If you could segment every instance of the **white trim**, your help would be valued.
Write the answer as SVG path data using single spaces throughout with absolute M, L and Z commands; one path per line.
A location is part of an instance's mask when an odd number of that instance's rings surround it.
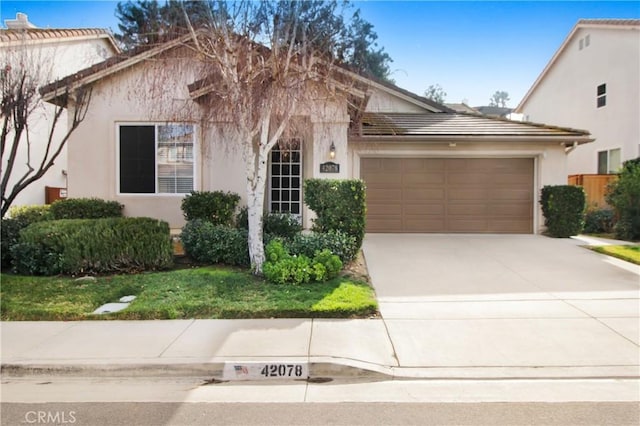
M 198 191 L 200 186 L 199 183 L 199 169 L 198 165 L 199 159 L 198 155 L 201 135 L 200 128 L 195 122 L 189 121 L 136 121 L 114 120 L 115 136 L 115 182 L 116 186 L 115 191 L 116 196 L 121 197 L 150 197 L 155 198 L 160 197 L 183 198 L 189 193 L 158 193 L 157 158 L 158 147 L 157 132 L 158 126 L 173 124 L 191 124 L 194 130 L 193 135 L 193 191 Z M 155 169 L 154 184 L 154 193 L 124 193 L 120 192 L 120 132 L 119 130 L 121 126 L 155 126 L 154 154 Z

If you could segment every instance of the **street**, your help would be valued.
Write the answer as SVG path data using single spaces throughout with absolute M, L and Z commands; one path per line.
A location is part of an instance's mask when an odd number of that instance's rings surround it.
M 77 378 L 33 376 L 21 378 L 4 377 L 2 384 L 2 425 L 36 424 L 111 425 L 325 425 L 444 425 L 635 425 L 640 424 L 640 408 L 637 401 L 640 383 L 634 379 L 562 380 L 438 380 L 384 381 L 342 380 L 323 383 L 289 382 L 275 383 L 212 383 L 196 378 Z

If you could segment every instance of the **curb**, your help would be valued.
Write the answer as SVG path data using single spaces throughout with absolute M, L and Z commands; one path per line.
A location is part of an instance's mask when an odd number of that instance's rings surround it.
M 336 380 L 359 380 L 378 381 L 401 380 L 575 380 L 600 379 L 640 379 L 640 366 L 634 366 L 548 366 L 540 367 L 530 366 L 508 367 L 392 367 L 376 365 L 354 360 L 313 360 L 308 363 L 309 369 L 308 381 L 321 383 Z M 290 377 L 273 378 L 258 380 L 231 380 L 223 378 L 224 364 L 240 364 L 252 361 L 230 361 L 223 362 L 139 363 L 90 364 L 32 363 L 9 363 L 0 365 L 0 373 L 5 377 L 48 376 L 74 377 L 127 378 L 147 377 L 153 378 L 198 377 L 216 382 L 230 381 L 237 382 L 253 382 L 262 381 L 279 382 L 295 380 Z

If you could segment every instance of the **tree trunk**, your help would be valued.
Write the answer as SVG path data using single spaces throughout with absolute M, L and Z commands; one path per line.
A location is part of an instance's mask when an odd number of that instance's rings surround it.
M 248 232 L 248 244 L 250 261 L 255 275 L 262 275 L 262 266 L 265 260 L 263 236 L 263 218 L 266 187 L 266 183 L 268 152 L 264 147 L 258 147 L 257 159 L 253 156 L 246 156 L 245 160 L 248 173 L 247 180 L 247 196 L 248 218 L 249 231 Z

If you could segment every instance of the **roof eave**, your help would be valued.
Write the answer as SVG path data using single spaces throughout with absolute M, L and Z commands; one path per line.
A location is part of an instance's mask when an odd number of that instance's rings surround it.
M 443 134 L 415 135 L 364 135 L 363 136 L 353 135 L 349 135 L 349 141 L 358 142 L 378 142 L 391 139 L 397 141 L 417 143 L 424 142 L 466 142 L 470 143 L 477 142 L 499 142 L 503 143 L 516 142 L 530 142 L 553 143 L 559 143 L 572 146 L 575 142 L 579 145 L 592 142 L 596 139 L 584 135 L 580 136 L 568 135 L 479 135 L 469 134 L 465 135 Z

